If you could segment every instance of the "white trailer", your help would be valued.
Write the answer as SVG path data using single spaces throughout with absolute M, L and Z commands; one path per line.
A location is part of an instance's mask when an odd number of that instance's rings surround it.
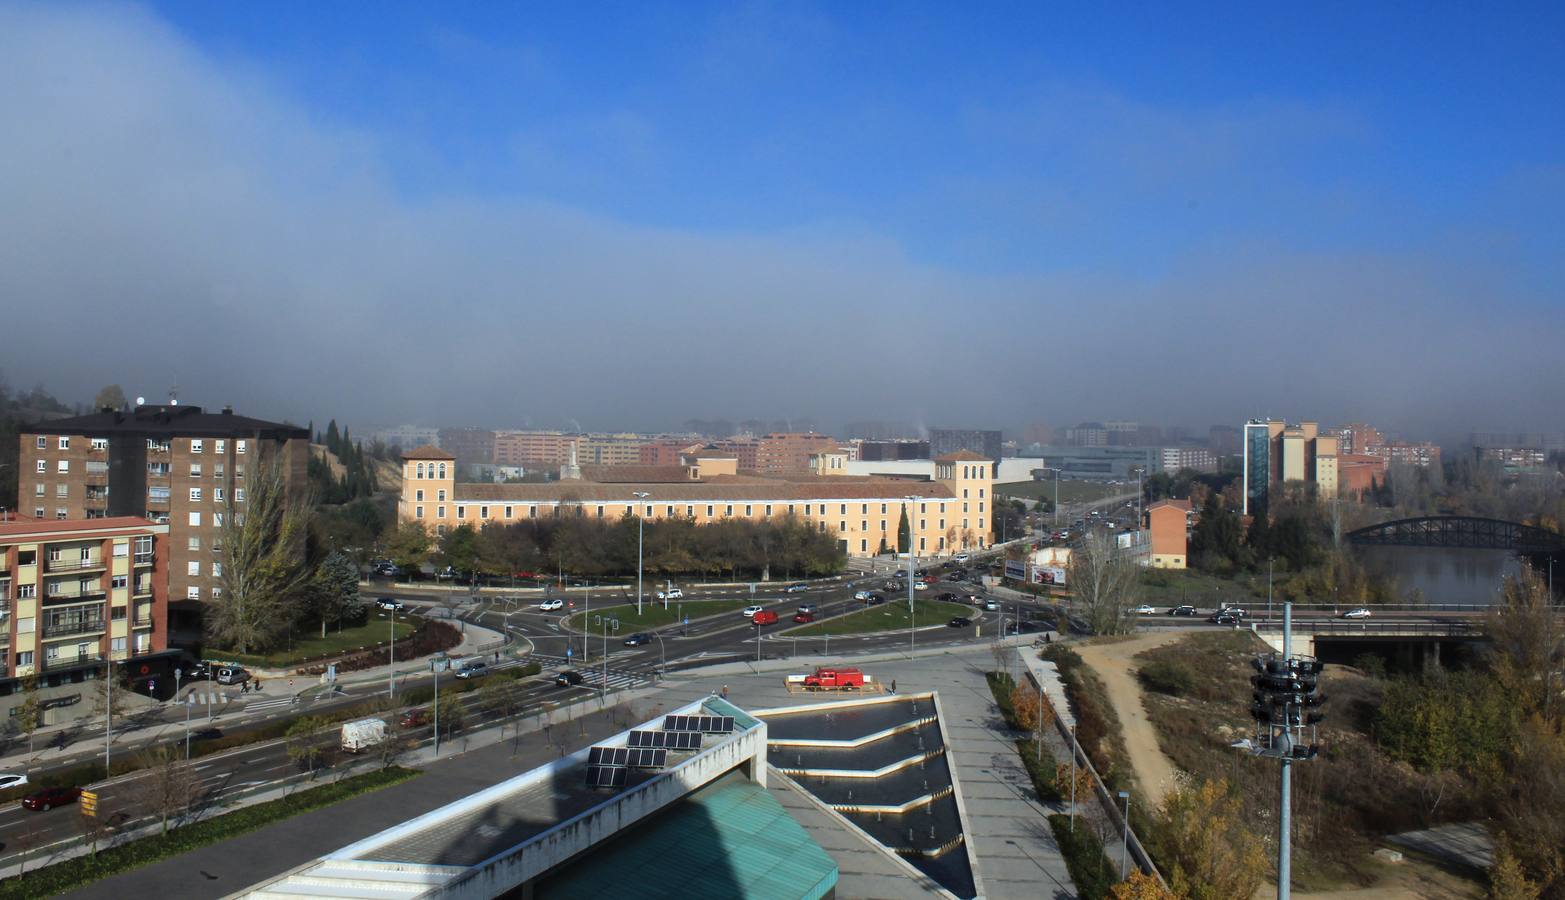
M 346 752 L 357 753 L 382 743 L 386 738 L 386 722 L 377 718 L 367 718 L 343 723 L 341 733 L 341 749 Z

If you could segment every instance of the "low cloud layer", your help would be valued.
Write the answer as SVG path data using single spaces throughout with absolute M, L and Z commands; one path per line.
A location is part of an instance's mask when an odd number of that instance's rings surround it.
M 578 421 L 586 427 L 666 428 L 691 417 L 810 416 L 825 424 L 870 419 L 997 425 L 1110 417 L 1200 425 L 1258 415 L 1366 420 L 1441 437 L 1472 428 L 1564 428 L 1559 287 L 1512 269 L 1509 222 L 1445 230 L 1410 247 L 1370 241 L 1360 253 L 1300 246 L 1265 231 L 1203 243 L 1168 234 L 1180 249 L 1146 268 L 1064 260 L 1038 270 L 962 265 L 961 234 L 946 248 L 912 247 L 892 229 L 823 217 L 820 225 L 765 233 L 638 225 L 583 207 L 467 188 L 406 194 L 388 172 L 389 138 L 326 120 L 256 69 L 216 60 L 152 15 L 127 8 L 0 7 L 0 198 L 0 329 L 6 378 L 83 398 L 110 381 L 155 398 L 177 383 L 186 400 L 276 417 L 517 427 Z M 1077 148 L 1115 147 L 1105 164 L 1139 172 L 1103 203 L 1134 204 L 1139 190 L 1155 198 L 1184 165 L 1208 189 L 1235 163 L 1221 156 L 1199 163 L 1201 135 L 1140 108 L 1104 111 L 1074 136 Z M 942 199 L 968 217 L 1007 187 L 981 178 L 906 198 L 909 214 L 937 216 Z M 1163 125 L 1177 140 L 1176 153 L 1123 156 L 1126 116 Z M 1354 117 L 1286 109 L 1280 121 L 1330 140 L 1358 140 Z M 1252 131 L 1280 120 L 1246 110 L 1214 122 L 1226 154 L 1252 154 Z M 1016 134 L 1015 120 L 977 111 L 967 127 Z M 636 120 L 606 117 L 603 140 L 635 140 Z M 545 134 L 518 136 L 517 146 L 540 158 L 554 153 Z M 1026 253 L 1028 224 L 1013 205 L 1013 253 Z M 1055 122 L 1031 132 L 1053 142 L 1074 137 Z M 1037 212 L 1092 221 L 1093 209 Z M 1157 246 L 1156 232 L 1126 235 L 1127 242 Z M 1563 192 L 1556 170 L 1543 189 Z

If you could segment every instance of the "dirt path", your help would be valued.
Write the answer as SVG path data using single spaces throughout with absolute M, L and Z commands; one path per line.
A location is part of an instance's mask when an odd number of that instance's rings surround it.
M 1148 718 L 1143 704 L 1141 687 L 1135 673 L 1139 664 L 1132 658 L 1142 651 L 1177 641 L 1185 635 L 1176 631 L 1144 635 L 1120 642 L 1079 646 L 1075 648 L 1085 662 L 1092 667 L 1104 683 L 1109 700 L 1119 717 L 1131 763 L 1139 783 L 1151 803 L 1160 807 L 1164 798 L 1174 785 L 1176 769 L 1160 748 L 1155 731 Z

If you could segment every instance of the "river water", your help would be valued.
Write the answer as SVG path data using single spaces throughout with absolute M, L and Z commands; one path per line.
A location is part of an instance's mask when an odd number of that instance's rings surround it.
M 1426 604 L 1492 604 L 1497 602 L 1505 577 L 1519 575 L 1524 563 L 1519 557 L 1501 550 L 1381 546 L 1369 546 L 1357 548 L 1368 569 L 1377 574 L 1391 577 L 1396 581 L 1398 594 L 1406 601 L 1416 590 Z

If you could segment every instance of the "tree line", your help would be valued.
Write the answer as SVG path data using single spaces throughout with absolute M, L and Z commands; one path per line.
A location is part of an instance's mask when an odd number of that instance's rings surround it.
M 388 540 L 387 556 L 404 570 L 416 570 L 427 562 L 466 574 L 505 576 L 529 573 L 597 578 L 635 576 L 638 556 L 638 519 L 628 514 L 612 521 L 573 516 L 546 517 L 507 525 L 492 523 L 479 528 L 464 524 L 437 539 L 418 523 L 403 523 Z M 642 571 L 653 577 L 706 576 L 731 578 L 824 576 L 840 571 L 846 560 L 834 533 L 818 531 L 799 518 L 790 516 L 771 521 L 729 519 L 703 524 L 681 517 L 645 521 L 641 544 Z

